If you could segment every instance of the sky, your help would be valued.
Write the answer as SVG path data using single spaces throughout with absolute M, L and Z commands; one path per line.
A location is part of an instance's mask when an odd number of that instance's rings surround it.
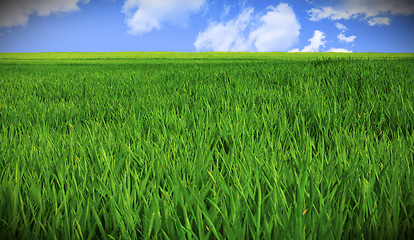
M 414 52 L 414 0 L 223 0 L 7 0 L 0 0 L 0 52 L 103 52 L 136 51 L 202 52 L 217 51 L 258 52 Z

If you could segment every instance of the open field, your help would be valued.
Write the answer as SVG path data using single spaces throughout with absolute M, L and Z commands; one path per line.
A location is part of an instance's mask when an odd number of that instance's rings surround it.
M 254 53 L 60 53 L 19 54 L 0 53 L 0 239 L 102 239 L 216 239 L 355 239 L 414 239 L 414 54 Z

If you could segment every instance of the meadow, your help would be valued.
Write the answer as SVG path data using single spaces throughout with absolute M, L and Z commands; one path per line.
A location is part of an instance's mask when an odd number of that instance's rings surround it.
M 414 239 L 414 54 L 353 53 L 349 54 L 327 53 L 29 53 L 0 53 L 0 239 Z

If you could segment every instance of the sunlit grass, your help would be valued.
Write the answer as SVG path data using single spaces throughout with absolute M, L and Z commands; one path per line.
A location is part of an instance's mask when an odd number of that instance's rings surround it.
M 368 238 L 373 239 L 414 238 L 414 213 L 414 134 L 414 56 L 409 54 L 278 54 L 222 53 L 184 54 L 164 53 L 98 53 L 46 54 L 0 54 L 0 238 L 38 239 L 142 239 L 252 239 L 340 239 Z

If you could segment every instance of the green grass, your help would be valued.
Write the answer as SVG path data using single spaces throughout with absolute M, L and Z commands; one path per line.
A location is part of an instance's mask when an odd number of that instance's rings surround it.
M 0 239 L 229 239 L 414 239 L 414 54 L 199 53 L 58 53 L 16 54 L 0 53 Z

